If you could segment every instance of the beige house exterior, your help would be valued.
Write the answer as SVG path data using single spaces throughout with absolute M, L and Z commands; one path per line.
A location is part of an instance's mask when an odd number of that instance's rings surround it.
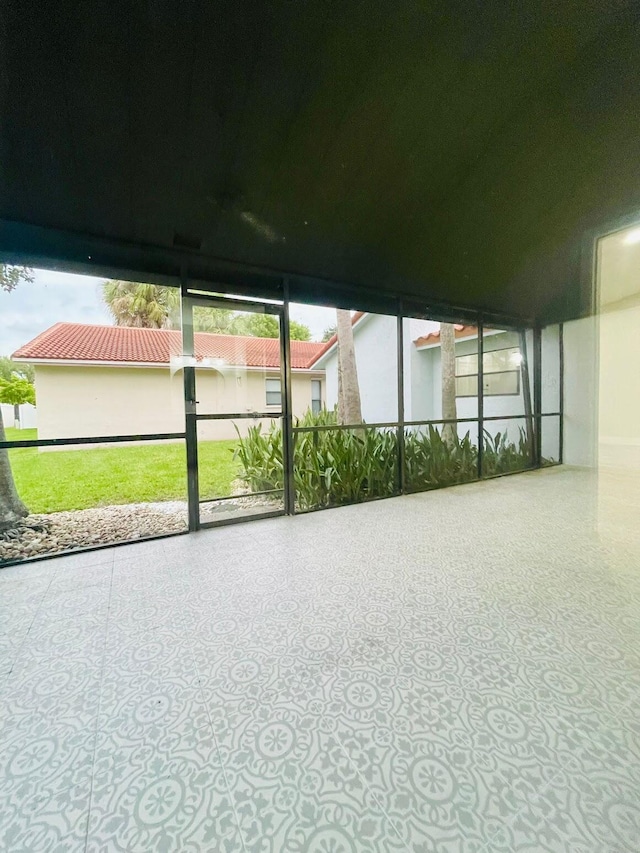
M 97 350 L 85 325 L 82 339 L 76 330 L 61 329 L 72 342 L 61 346 L 61 333 L 51 335 L 43 342 L 37 338 L 17 351 L 13 357 L 34 363 L 39 439 L 52 439 L 185 432 L 183 357 L 168 352 L 162 363 L 124 360 L 125 356 L 139 359 L 140 353 L 127 346 L 127 337 L 137 345 L 143 340 L 143 357 L 155 356 L 159 335 L 173 334 L 163 330 L 117 329 L 110 327 L 93 327 L 104 335 Z M 201 334 L 195 346 L 216 347 L 213 351 L 227 353 L 228 358 L 200 356 L 196 361 L 196 387 L 198 413 L 210 415 L 279 412 L 281 406 L 273 404 L 280 377 L 279 366 L 229 364 L 229 358 L 238 361 L 247 353 L 247 360 L 273 361 L 278 341 L 270 340 L 260 347 L 261 339 L 253 339 L 245 348 L 237 337 L 231 342 L 221 340 L 232 336 Z M 302 417 L 312 406 L 313 399 L 324 401 L 324 370 L 292 367 L 292 405 L 294 417 Z M 198 423 L 198 437 L 202 440 L 236 439 L 236 427 L 243 436 L 251 425 L 262 423 L 265 429 L 273 422 L 269 419 L 243 418 L 236 420 L 205 420 Z M 123 354 L 123 360 L 103 360 L 80 357 L 103 352 L 112 356 L 111 332 L 119 332 L 116 351 Z M 311 358 L 324 345 L 293 342 L 296 346 L 297 362 Z M 78 351 L 79 358 L 55 358 L 58 354 Z M 76 324 L 57 324 L 66 327 Z
M 174 372 L 167 368 L 81 366 L 36 364 L 35 379 L 38 420 L 38 437 L 44 439 L 184 432 L 185 424 L 183 374 L 181 370 Z M 213 414 L 278 411 L 278 407 L 266 405 L 266 379 L 279 379 L 279 372 L 233 368 L 224 371 L 210 370 L 195 370 L 200 413 Z M 323 371 L 293 371 L 292 376 L 292 400 L 294 417 L 302 417 L 312 404 L 312 378 L 324 382 Z M 200 440 L 236 439 L 235 422 L 243 436 L 249 426 L 258 423 L 257 419 L 202 421 L 198 429 Z M 264 429 L 271 423 L 263 419 Z

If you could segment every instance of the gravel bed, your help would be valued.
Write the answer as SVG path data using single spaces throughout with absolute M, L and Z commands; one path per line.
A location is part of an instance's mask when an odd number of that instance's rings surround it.
M 157 502 L 109 506 L 82 510 L 29 515 L 19 530 L 12 531 L 9 538 L 0 538 L 0 563 L 95 546 L 139 539 L 187 530 L 187 503 L 183 501 Z M 251 510 L 266 509 L 275 505 L 269 497 L 252 497 L 240 495 L 232 500 L 206 503 L 202 506 L 203 520 L 225 519 L 236 514 L 244 514 Z
M 169 502 L 165 504 L 132 504 L 44 514 L 31 514 L 25 521 L 25 525 L 18 530 L 16 538 L 0 539 L 0 561 L 6 561 L 118 542 L 185 530 L 187 526 L 186 503 Z

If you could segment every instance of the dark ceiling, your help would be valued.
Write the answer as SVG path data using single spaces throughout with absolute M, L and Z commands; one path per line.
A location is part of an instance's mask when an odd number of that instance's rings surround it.
M 517 0 L 384 0 L 228 0 L 87 0 L 46 2 L 9 1 L 0 5 L 0 219 L 70 232 L 47 242 L 51 255 L 76 260 L 86 248 L 82 235 L 108 239 L 101 257 L 119 262 L 137 246 L 186 252 L 201 269 L 215 270 L 215 258 L 416 296 L 427 304 L 445 303 L 540 319 L 575 317 L 590 307 L 584 236 L 640 208 L 640 4 L 635 0 Z M 0 251 L 39 249 L 37 238 L 16 239 L 16 229 L 0 227 Z

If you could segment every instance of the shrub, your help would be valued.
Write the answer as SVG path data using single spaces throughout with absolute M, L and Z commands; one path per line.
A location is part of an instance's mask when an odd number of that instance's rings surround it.
M 295 422 L 295 427 L 331 427 L 296 434 L 294 448 L 294 478 L 297 507 L 302 510 L 339 505 L 388 496 L 398 493 L 397 449 L 396 430 L 384 431 L 367 428 L 346 430 L 337 425 L 335 411 L 324 410 L 316 415 L 310 412 Z M 283 490 L 282 429 L 275 425 L 263 433 L 261 424 L 249 428 L 246 438 L 239 437 L 236 455 L 242 466 L 241 477 L 252 491 Z
M 233 457 L 240 461 L 242 468 L 240 477 L 249 487 L 252 492 L 257 492 L 273 490 L 282 490 L 284 486 L 283 450 L 282 431 L 280 426 L 272 425 L 267 432 L 262 433 L 262 424 L 250 426 L 246 437 L 242 438 L 236 426 L 239 438 Z
M 301 509 L 335 506 L 394 495 L 399 491 L 397 435 L 395 430 L 382 430 L 367 428 L 348 430 L 336 426 L 334 429 L 297 434 L 294 452 L 294 474 L 297 503 Z
M 477 478 L 478 452 L 477 447 L 472 442 L 468 433 L 461 439 L 456 436 L 454 445 L 447 444 L 436 426 L 431 424 L 416 431 L 405 430 L 405 486 L 410 492 L 470 481 Z
M 497 433 L 493 438 L 487 430 L 484 431 L 483 466 L 483 476 L 491 476 L 521 470 L 532 465 L 533 457 L 533 448 L 525 430 L 520 426 L 518 443 L 508 442 L 506 433 Z
M 391 496 L 399 492 L 397 430 L 371 427 L 347 429 L 337 425 L 335 411 L 324 410 L 316 415 L 310 412 L 295 422 L 295 427 L 328 427 L 296 433 L 294 437 L 294 479 L 297 509 L 304 510 L 334 506 Z M 447 444 L 436 426 L 428 425 L 422 428 L 405 430 L 405 486 L 408 491 L 417 491 L 466 482 L 477 478 L 478 449 L 468 433 L 462 438 L 456 436 L 453 444 Z M 235 454 L 242 467 L 240 476 L 252 491 L 283 490 L 282 427 L 275 425 L 263 432 L 261 424 L 250 428 L 245 438 L 240 437 Z M 531 466 L 531 446 L 525 431 L 521 428 L 518 443 L 509 442 L 506 433 L 491 434 L 484 430 L 483 473 L 488 476 L 519 470 Z

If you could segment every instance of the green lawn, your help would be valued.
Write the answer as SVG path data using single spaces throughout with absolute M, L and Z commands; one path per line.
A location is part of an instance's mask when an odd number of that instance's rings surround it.
M 71 450 L 39 450 L 35 448 L 18 448 L 8 452 L 18 492 L 30 511 L 36 513 L 88 508 L 105 505 L 170 500 L 186 500 L 186 465 L 184 442 L 174 444 L 122 445 L 107 447 L 84 446 Z M 237 475 L 239 464 L 232 459 L 236 441 L 199 442 L 199 474 L 201 499 L 229 494 L 230 484 Z M 36 430 L 22 430 L 6 429 L 7 440 L 26 440 L 36 438 Z
M 6 441 L 33 440 L 37 439 L 37 429 L 24 429 L 20 430 L 8 427 L 5 426 Z

